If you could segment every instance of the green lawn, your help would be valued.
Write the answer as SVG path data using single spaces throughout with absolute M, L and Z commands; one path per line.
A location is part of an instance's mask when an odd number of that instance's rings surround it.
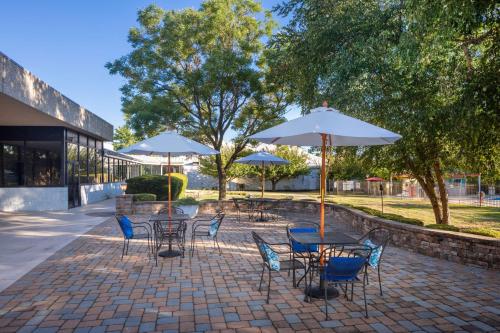
M 490 207 L 477 207 L 459 204 L 450 204 L 452 225 L 462 228 L 486 228 L 495 230 L 500 232 L 500 208 Z M 384 213 L 390 213 L 400 215 L 404 217 L 419 219 L 423 221 L 426 225 L 435 223 L 433 212 L 429 202 L 422 200 L 391 198 L 392 199 L 384 198 Z M 343 203 L 356 206 L 362 206 L 374 209 L 381 210 L 381 202 L 380 197 L 327 195 L 327 201 L 334 202 L 339 204 Z M 280 197 L 292 195 L 295 200 L 306 199 L 319 199 L 318 193 L 310 192 L 266 192 L 265 197 Z M 209 199 L 217 199 L 218 191 L 202 190 L 197 191 L 189 191 L 188 195 L 193 196 L 200 200 Z M 260 196 L 259 192 L 246 191 L 242 192 L 236 191 L 228 191 L 228 198 L 247 195 Z

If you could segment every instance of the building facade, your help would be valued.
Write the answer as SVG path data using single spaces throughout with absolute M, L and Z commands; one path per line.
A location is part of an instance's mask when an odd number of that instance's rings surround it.
M 112 140 L 113 126 L 63 95 L 0 52 L 0 211 L 62 210 L 98 201 L 121 193 L 121 183 L 127 178 L 141 173 L 143 166 L 137 159 L 105 149 L 103 143 Z

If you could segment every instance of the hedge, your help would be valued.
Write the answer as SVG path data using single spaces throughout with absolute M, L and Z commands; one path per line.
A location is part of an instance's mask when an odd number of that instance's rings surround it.
M 195 199 L 191 197 L 184 197 L 186 198 L 182 198 L 176 201 L 174 204 L 178 206 L 181 205 L 199 205 L 199 202 Z
M 126 181 L 127 185 L 126 193 L 130 194 L 151 193 L 156 195 L 158 201 L 164 201 L 168 200 L 168 177 L 159 175 L 143 175 L 137 177 L 131 178 Z M 172 189 L 172 200 L 177 200 L 182 186 L 182 182 L 177 178 L 172 177 L 171 181 Z
M 178 197 L 180 198 L 184 198 L 188 184 L 188 180 L 187 176 L 181 173 L 171 173 L 171 175 L 173 179 L 175 178 L 179 179 L 182 183 L 182 186 Z
M 450 231 L 459 232 L 460 230 L 461 229 L 455 226 L 443 224 L 429 224 L 431 225 L 426 225 L 426 228 L 433 229 Z
M 133 195 L 133 201 L 138 201 L 136 202 L 145 201 L 156 201 L 157 196 L 155 194 L 149 193 L 138 193 Z

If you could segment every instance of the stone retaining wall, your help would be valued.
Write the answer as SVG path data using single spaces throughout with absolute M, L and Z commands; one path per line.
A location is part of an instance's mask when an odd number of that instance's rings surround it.
M 401 223 L 369 215 L 361 211 L 335 204 L 325 204 L 326 225 L 338 224 L 362 234 L 376 227 L 382 227 L 392 232 L 391 245 L 407 249 L 414 252 L 455 262 L 467 264 L 493 269 L 500 269 L 500 239 L 462 233 L 437 230 Z M 131 194 L 117 197 L 117 213 L 128 214 L 150 214 L 166 206 L 166 202 L 145 202 L 133 203 Z M 288 201 L 286 204 L 291 212 L 296 211 L 318 216 L 319 212 L 319 203 L 314 201 Z M 232 211 L 234 207 L 231 201 L 207 201 L 200 204 L 199 212 L 203 214 L 211 214 L 217 209 L 222 208 L 226 211 Z

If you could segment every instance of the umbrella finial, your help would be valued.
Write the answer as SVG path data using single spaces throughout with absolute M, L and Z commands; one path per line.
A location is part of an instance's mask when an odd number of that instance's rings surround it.
M 323 107 L 327 108 L 328 107 L 328 103 L 325 99 L 322 104 Z

